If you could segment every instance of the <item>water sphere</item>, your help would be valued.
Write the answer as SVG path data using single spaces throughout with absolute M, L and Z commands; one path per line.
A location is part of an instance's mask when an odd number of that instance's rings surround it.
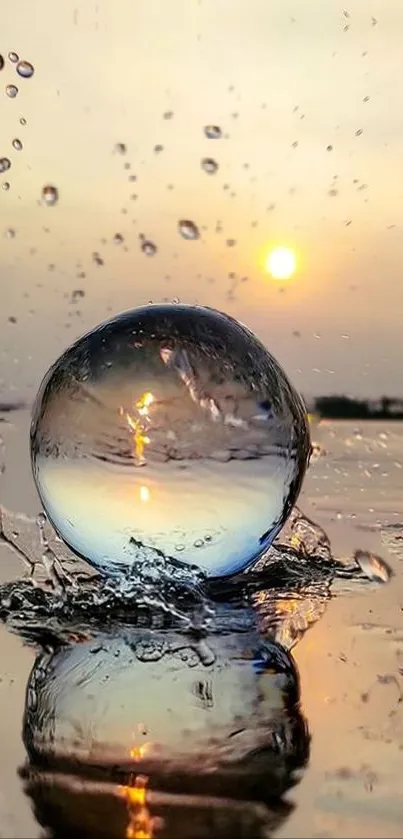
M 31 429 L 31 455 L 35 484 L 50 521 L 68 546 L 105 575 L 134 573 L 144 559 L 172 557 L 186 565 L 196 565 L 209 577 L 227 576 L 243 570 L 267 550 L 292 509 L 300 490 L 310 451 L 309 433 L 304 406 L 279 364 L 250 331 L 230 317 L 211 309 L 177 304 L 150 305 L 120 314 L 79 339 L 56 361 L 43 380 L 34 406 Z

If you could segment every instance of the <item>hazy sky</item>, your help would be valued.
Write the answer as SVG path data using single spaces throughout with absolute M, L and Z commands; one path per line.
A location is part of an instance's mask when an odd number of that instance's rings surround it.
M 84 0 L 4 0 L 0 50 L 6 60 L 0 75 L 0 155 L 9 156 L 13 166 L 0 179 L 10 181 L 10 190 L 0 190 L 0 399 L 18 394 L 32 396 L 45 369 L 68 343 L 113 312 L 165 298 L 204 303 L 226 310 L 249 325 L 279 359 L 297 386 L 307 394 L 342 391 L 366 395 L 403 392 L 401 381 L 403 292 L 402 280 L 403 152 L 402 0 L 353 0 L 345 7 L 333 0 Z M 297 248 L 300 262 L 296 277 L 285 285 L 271 279 L 262 267 L 263 254 L 277 242 Z M 21 80 L 6 55 L 11 49 L 35 65 L 33 79 Z M 179 218 L 191 218 L 203 233 L 198 241 L 184 241 L 176 231 Z M 55 183 L 61 193 L 57 207 L 37 204 L 44 184 Z M 151 258 L 140 251 L 140 232 L 159 248 Z M 202 128 L 209 123 L 221 126 L 223 138 L 207 140 Z M 211 176 L 201 168 L 202 157 L 213 157 L 220 166 Z M 18 83 L 19 95 L 12 100 L 3 92 L 8 84 Z M 69 297 L 79 287 L 86 295 L 72 306 Z M 116 142 L 128 145 L 125 156 L 114 152 Z M 23 142 L 22 151 L 12 149 L 13 137 Z M 92 253 L 98 251 L 105 264 L 96 266 Z M 124 245 L 112 242 L 116 232 L 124 236 Z M 2 236 L 11 227 L 16 237 Z

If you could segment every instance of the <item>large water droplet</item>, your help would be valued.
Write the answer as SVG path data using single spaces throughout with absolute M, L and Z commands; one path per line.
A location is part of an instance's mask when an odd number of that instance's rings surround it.
M 31 78 L 34 74 L 35 70 L 33 65 L 29 62 L 24 60 L 20 60 L 17 65 L 17 72 L 21 77 L 26 78 Z
M 6 95 L 10 98 L 14 98 L 16 97 L 18 93 L 18 89 L 15 85 L 11 84 L 10 84 L 6 86 Z
M 303 405 L 280 366 L 251 332 L 228 316 L 207 308 L 170 304 L 151 305 L 125 313 L 93 330 L 70 347 L 51 368 L 42 383 L 34 408 L 31 432 L 31 452 L 35 482 L 48 517 L 67 544 L 105 574 L 129 572 L 150 555 L 175 557 L 178 543 L 184 546 L 178 557 L 182 563 L 197 565 L 210 576 L 230 575 L 248 566 L 267 549 L 290 512 L 300 489 L 310 449 L 308 428 Z M 206 533 L 216 534 L 212 541 L 203 540 Z
M 43 187 L 42 192 L 42 200 L 46 205 L 51 206 L 55 205 L 59 199 L 59 195 L 57 187 L 48 184 Z
M 207 138 L 212 139 L 218 139 L 222 137 L 222 132 L 220 127 L 219 126 L 210 124 L 210 125 L 205 126 L 204 131 L 205 134 Z
M 178 227 L 179 231 L 183 238 L 191 240 L 199 239 L 200 233 L 198 228 L 194 222 L 190 220 L 180 220 L 178 223 Z
M 201 160 L 201 165 L 204 171 L 209 174 L 214 174 L 217 172 L 218 168 L 218 164 L 214 159 L 210 158 L 205 158 Z
M 20 139 L 16 138 L 14 138 L 12 142 L 12 145 L 14 149 L 18 151 L 22 150 L 23 146 L 23 145 Z
M 10 167 L 11 165 L 11 161 L 6 157 L 2 157 L 4 158 L 0 158 L 0 173 L 3 172 L 7 171 Z
M 10 51 L 8 54 L 8 58 L 11 63 L 17 63 L 19 59 L 19 57 L 17 53 L 13 51 Z

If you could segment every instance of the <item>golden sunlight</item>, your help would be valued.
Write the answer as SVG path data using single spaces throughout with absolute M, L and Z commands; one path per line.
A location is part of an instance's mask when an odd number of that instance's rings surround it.
M 265 264 L 266 269 L 273 278 L 279 280 L 288 280 L 294 275 L 297 265 L 296 254 L 292 249 L 285 247 L 277 247 L 270 251 L 267 257 Z

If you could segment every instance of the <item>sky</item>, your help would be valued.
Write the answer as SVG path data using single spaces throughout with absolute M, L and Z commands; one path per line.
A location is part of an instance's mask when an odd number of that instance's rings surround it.
M 345 8 L 335 0 L 125 0 L 62 0 L 7 0 L 2 19 L 0 51 L 6 62 L 0 73 L 0 155 L 9 157 L 12 167 L 0 176 L 11 187 L 0 191 L 0 399 L 32 398 L 46 369 L 71 341 L 114 313 L 151 301 L 176 300 L 216 306 L 247 324 L 281 362 L 296 387 L 306 395 L 341 392 L 361 396 L 402 395 L 401 372 L 403 157 L 403 79 L 401 71 L 402 0 L 351 0 Z M 272 247 L 283 244 L 296 250 L 299 265 L 293 280 L 281 283 L 268 276 L 263 259 Z M 35 66 L 34 77 L 20 80 L 7 56 L 11 50 Z M 178 232 L 178 220 L 190 219 L 199 227 L 200 239 L 187 242 Z M 47 184 L 56 184 L 60 197 L 55 207 L 41 204 L 41 190 Z M 214 175 L 205 172 L 200 162 L 208 156 L 219 165 Z M 141 251 L 141 234 L 157 247 L 152 257 Z M 221 139 L 207 139 L 204 126 L 219 125 Z M 4 93 L 6 85 L 18 84 L 18 95 L 12 99 Z M 24 146 L 18 152 L 11 144 L 16 137 Z

